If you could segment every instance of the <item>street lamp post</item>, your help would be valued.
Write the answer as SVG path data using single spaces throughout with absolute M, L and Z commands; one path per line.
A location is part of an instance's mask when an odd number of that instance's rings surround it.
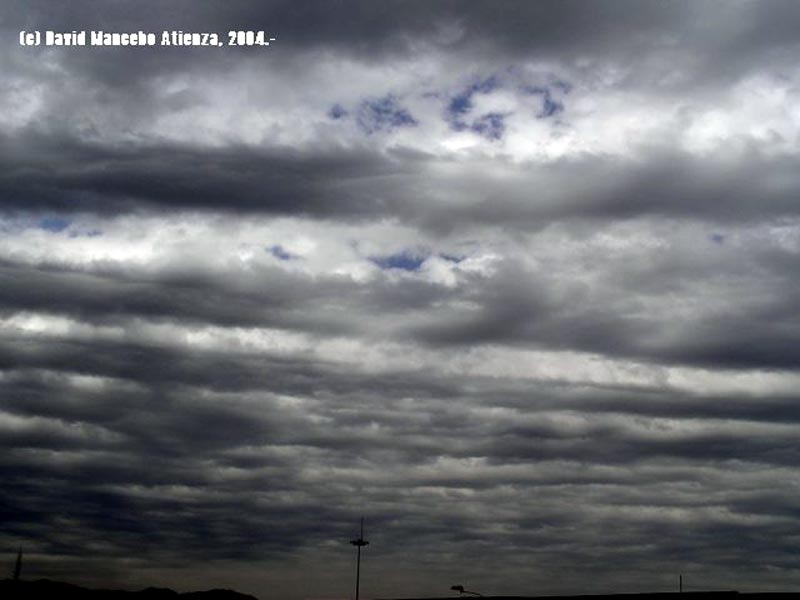
M 363 539 L 363 527 L 364 519 L 362 516 L 360 527 L 360 534 L 358 539 L 349 541 L 351 544 L 357 547 L 357 568 L 356 577 L 355 600 L 359 600 L 360 574 L 360 568 L 361 548 L 369 544 L 369 542 Z
M 13 575 L 13 579 L 15 582 L 20 580 L 21 573 L 22 567 L 22 556 L 23 558 L 22 548 L 20 547 L 18 552 L 14 570 Z
M 459 592 L 459 595 L 465 594 L 474 595 L 472 596 L 482 597 L 482 594 L 472 591 L 467 590 L 461 585 L 454 585 L 449 589 Z

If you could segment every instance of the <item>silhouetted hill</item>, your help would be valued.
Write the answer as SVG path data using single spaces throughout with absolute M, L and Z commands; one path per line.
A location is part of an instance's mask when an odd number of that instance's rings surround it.
M 9 579 L 0 581 L 0 597 L 4 600 L 30 599 L 39 598 L 46 600 L 258 600 L 252 596 L 225 589 L 217 589 L 206 591 L 183 593 L 178 593 L 173 590 L 165 588 L 148 588 L 135 592 L 119 590 L 99 589 L 90 589 L 67 583 L 43 579 L 35 581 L 15 581 Z

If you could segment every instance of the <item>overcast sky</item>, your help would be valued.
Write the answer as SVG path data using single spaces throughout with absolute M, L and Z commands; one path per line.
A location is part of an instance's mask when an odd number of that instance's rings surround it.
M 185 590 L 229 587 L 270 599 L 352 597 L 358 518 L 367 519 L 361 597 L 448 595 L 454 583 L 491 595 L 674 590 L 681 572 L 687 589 L 779 590 L 800 588 L 800 32 L 800 4 L 794 1 L 364 2 L 6 1 L 0 9 L 0 538 L 9 574 L 19 545 L 26 552 L 24 575 L 130 589 L 159 584 Z M 265 48 L 21 48 L 19 30 L 200 31 L 263 30 L 277 41 Z

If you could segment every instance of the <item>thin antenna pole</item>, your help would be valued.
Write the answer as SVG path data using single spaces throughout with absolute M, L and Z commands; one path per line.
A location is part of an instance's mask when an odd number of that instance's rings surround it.
M 681 573 L 679 576 L 679 593 L 682 593 L 683 591 L 683 578 Z
M 356 577 L 355 596 L 355 600 L 359 600 L 360 576 L 360 570 L 361 548 L 369 544 L 369 542 L 363 539 L 363 527 L 364 519 L 362 515 L 360 523 L 360 534 L 358 539 L 350 541 L 351 544 L 357 547 L 357 568 Z
M 361 548 L 361 544 L 358 544 L 357 549 L 357 566 L 356 589 L 356 593 L 355 600 L 359 600 L 360 580 L 360 566 Z M 361 542 L 363 539 L 363 516 L 361 519 L 359 541 Z
M 18 551 L 13 577 L 14 581 L 19 581 L 21 573 L 22 567 L 22 551 L 21 546 Z

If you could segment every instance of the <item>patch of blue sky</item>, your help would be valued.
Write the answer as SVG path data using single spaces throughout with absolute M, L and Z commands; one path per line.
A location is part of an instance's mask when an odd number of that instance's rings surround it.
M 285 261 L 291 260 L 299 258 L 299 257 L 288 252 L 280 245 L 274 245 L 267 248 L 266 249 L 272 256 L 280 260 Z
M 538 118 L 546 118 L 561 112 L 565 109 L 561 102 L 555 101 L 549 96 L 545 96 L 543 100 L 543 104 L 542 109 L 537 115 Z
M 467 258 L 464 256 L 459 256 L 443 253 L 439 253 L 439 257 L 446 261 L 456 264 L 463 262 Z
M 348 116 L 348 111 L 344 107 L 337 103 L 332 106 L 327 113 L 330 118 L 336 120 L 342 119 Z
M 384 270 L 388 270 L 397 269 L 405 271 L 414 272 L 418 271 L 427 258 L 427 255 L 413 252 L 409 250 L 405 250 L 401 252 L 384 256 L 374 256 L 369 259 L 372 263 Z
M 58 216 L 48 215 L 39 219 L 38 224 L 38 228 L 55 233 L 59 233 L 65 230 L 72 224 L 71 220 Z
M 452 98 L 447 108 L 447 113 L 453 116 L 467 114 L 472 108 L 472 91 L 466 91 Z
M 396 97 L 390 94 L 381 98 L 363 100 L 359 105 L 356 114 L 356 119 L 359 126 L 365 133 L 370 134 L 382 131 L 390 131 L 397 128 L 415 126 L 419 123 L 406 108 L 402 107 Z
M 470 85 L 459 93 L 452 97 L 446 109 L 447 119 L 455 129 L 459 130 L 463 129 L 464 125 L 459 116 L 468 114 L 472 110 L 473 106 L 472 98 L 476 93 L 487 94 L 501 87 L 500 80 L 495 74 L 485 79 L 480 80 Z
M 489 93 L 501 87 L 501 83 L 500 78 L 496 75 L 492 75 L 487 78 L 474 84 L 472 87 L 476 92 L 485 93 Z
M 504 120 L 506 115 L 501 113 L 488 113 L 473 121 L 469 128 L 474 132 L 490 140 L 498 140 L 502 139 L 505 129 L 505 124 Z
M 493 112 L 474 117 L 470 115 L 474 108 L 473 99 L 476 94 L 489 94 L 501 87 L 501 80 L 496 74 L 473 83 L 451 98 L 445 110 L 445 120 L 449 123 L 451 130 L 460 132 L 469 130 L 489 140 L 501 140 L 505 131 L 505 118 L 509 114 Z
M 547 86 L 522 86 L 523 94 L 541 96 L 542 100 L 542 106 L 540 111 L 535 117 L 543 119 L 554 115 L 564 111 L 564 106 L 562 102 L 554 99 L 552 89 Z
M 103 231 L 97 228 L 89 229 L 81 227 L 79 223 L 72 219 L 57 215 L 36 213 L 24 213 L 13 216 L 0 216 L 0 231 L 7 233 L 16 233 L 31 229 L 36 229 L 52 233 L 59 233 L 66 232 L 70 238 L 89 237 L 95 237 L 103 235 Z

